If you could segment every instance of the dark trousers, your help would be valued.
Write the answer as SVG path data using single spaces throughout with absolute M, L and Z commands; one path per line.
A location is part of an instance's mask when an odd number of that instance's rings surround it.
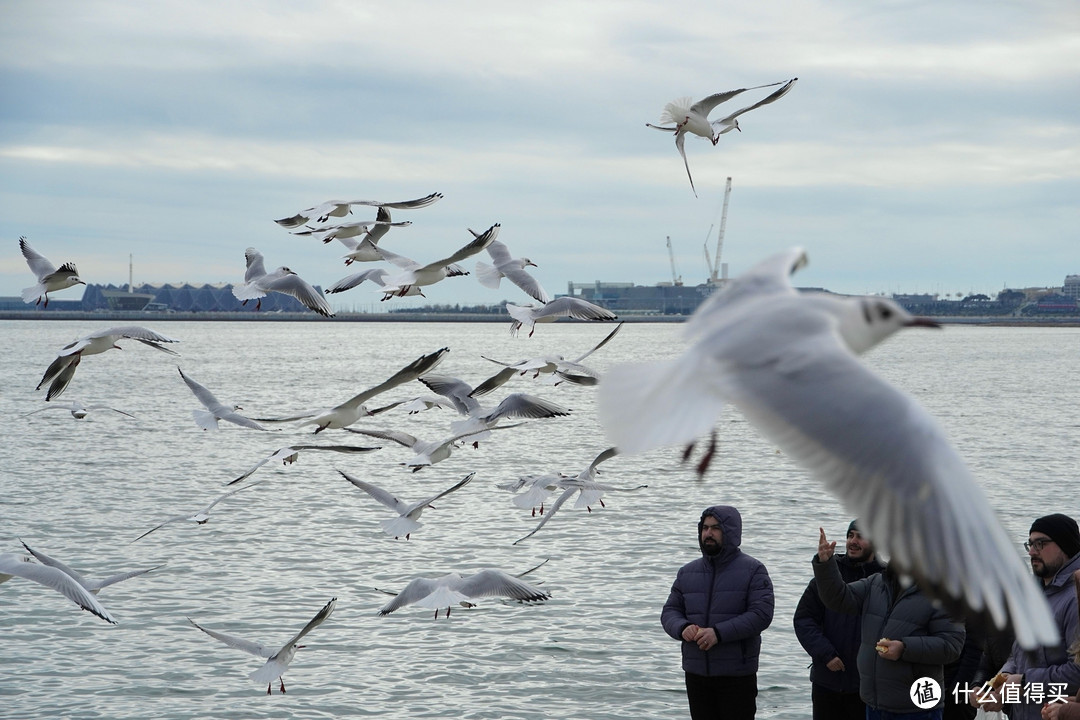
M 756 697 L 757 693 L 756 674 L 745 676 L 702 676 L 686 672 L 686 686 L 691 718 L 695 720 L 753 720 L 756 712 Z
M 846 693 L 829 690 L 817 684 L 812 684 L 813 720 L 865 720 L 866 713 L 865 704 L 860 697 L 858 692 Z

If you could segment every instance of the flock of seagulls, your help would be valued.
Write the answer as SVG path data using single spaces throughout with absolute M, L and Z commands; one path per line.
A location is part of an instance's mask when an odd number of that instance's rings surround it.
M 468 444 L 474 446 L 527 423 L 556 421 L 571 414 L 573 410 L 529 392 L 509 392 L 488 405 L 484 400 L 518 377 L 528 382 L 542 376 L 582 386 L 584 393 L 597 384 L 598 373 L 579 363 L 613 339 L 618 327 L 574 362 L 546 356 L 542 362 L 521 361 L 501 368 L 477 386 L 440 370 L 451 349 L 445 346 L 423 354 L 336 405 L 308 410 L 243 414 L 241 406 L 225 401 L 181 366 L 176 366 L 179 380 L 198 402 L 190 411 L 197 427 L 214 435 L 225 432 L 280 433 L 286 431 L 320 434 L 343 430 L 374 441 L 360 444 L 303 442 L 285 443 L 253 462 L 247 471 L 223 480 L 226 489 L 184 511 L 173 510 L 129 542 L 152 543 L 169 528 L 205 526 L 221 503 L 272 479 L 251 477 L 267 464 L 291 465 L 308 452 L 333 453 L 344 460 L 379 453 L 388 455 L 401 445 L 412 453 L 397 464 L 414 472 L 448 460 L 456 449 Z M 370 252 L 396 269 L 380 271 L 379 282 L 387 298 L 413 294 L 448 277 L 469 273 L 459 264 L 487 250 L 492 264 L 477 262 L 477 273 L 487 285 L 497 287 L 502 278 L 553 309 L 550 315 L 537 314 L 530 324 L 568 315 L 525 270 L 533 261 L 514 258 L 505 244 L 495 239 L 501 228 L 497 223 L 481 233 L 470 231 L 470 242 L 423 266 L 378 244 L 390 229 L 412 224 L 390 220 L 389 209 L 415 209 L 437 201 L 439 193 L 404 203 L 378 203 L 379 219 L 317 229 L 307 224 L 346 216 L 369 201 L 323 203 L 276 222 L 283 227 L 300 228 L 326 242 L 337 240 L 351 247 L 346 263 L 361 262 L 360 252 Z M 105 405 L 60 400 L 84 357 L 121 349 L 128 339 L 176 357 L 181 355 L 170 346 L 181 341 L 146 327 L 130 325 L 99 329 L 62 347 L 34 390 L 45 390 L 45 407 L 33 412 L 61 408 L 82 419 L 95 407 L 130 415 Z M 551 596 L 531 583 L 491 567 L 466 577 L 450 574 L 440 578 L 415 578 L 378 612 L 385 615 L 410 604 L 448 612 L 453 604 L 473 605 L 478 598 L 498 596 L 523 603 L 542 602 Z M 27 553 L 0 554 L 0 582 L 17 577 L 49 587 L 110 624 L 119 622 L 94 595 L 102 586 L 161 568 L 142 569 L 90 585 L 68 567 L 26 547 Z M 392 515 L 378 523 L 389 538 L 408 540 L 422 527 L 421 516 L 473 482 L 475 473 L 408 501 L 356 471 L 337 470 L 353 489 L 389 509 Z M 270 292 L 294 296 L 313 311 L 330 318 L 334 315 L 322 294 L 284 265 L 267 273 L 262 254 L 248 247 L 244 282 L 232 288 L 239 300 L 259 302 Z M 227 645 L 260 656 L 267 662 L 250 676 L 272 692 L 276 680 L 281 693 L 286 691 L 282 679 L 303 637 L 329 618 L 337 600 L 331 600 L 301 631 L 281 647 L 267 646 L 227 635 L 189 617 L 191 625 Z M 395 427 L 371 427 L 372 418 L 403 418 L 433 408 L 452 410 L 443 436 L 429 442 Z M 63 281 L 44 277 L 55 271 L 22 240 L 20 246 L 39 279 L 42 304 L 47 293 L 73 285 L 73 274 Z M 614 321 L 615 315 L 593 305 L 591 310 L 575 310 L 576 317 Z M 391 392 L 407 394 L 377 407 L 373 400 Z
M 501 369 L 475 387 L 452 375 L 434 372 L 450 350 L 444 347 L 415 359 L 387 378 L 336 406 L 266 418 L 244 417 L 178 368 L 181 378 L 205 409 L 193 411 L 198 427 L 214 431 L 222 421 L 262 433 L 285 422 L 320 433 L 338 429 L 404 446 L 415 456 L 402 464 L 415 471 L 449 459 L 456 448 L 492 439 L 492 433 L 537 421 L 556 422 L 572 410 L 531 394 L 514 392 L 487 408 L 478 401 L 518 376 L 596 388 L 600 423 L 610 444 L 577 473 L 527 474 L 497 487 L 515 493 L 513 505 L 542 516 L 535 528 L 513 544 L 534 537 L 570 499 L 590 511 L 607 492 L 632 492 L 646 486 L 620 488 L 595 481 L 603 462 L 665 446 L 685 446 L 688 456 L 703 438 L 709 438 L 697 472 L 707 474 L 716 445 L 716 419 L 726 405 L 735 405 L 755 428 L 838 495 L 891 560 L 927 587 L 988 616 L 999 628 L 1009 624 L 1025 649 L 1055 644 L 1059 637 L 1047 607 L 978 486 L 934 419 L 910 397 L 872 373 L 857 357 L 903 328 L 935 325 L 882 298 L 850 298 L 795 292 L 789 276 L 808 261 L 802 248 L 794 248 L 763 261 L 710 297 L 685 325 L 690 347 L 674 360 L 617 366 L 602 375 L 581 363 L 616 337 L 619 325 L 590 350 L 569 360 L 557 354 L 498 363 Z M 459 263 L 486 251 L 491 263 L 476 262 L 476 276 L 484 286 L 497 289 L 504 278 L 536 302 L 506 305 L 513 333 L 533 334 L 536 325 L 565 317 L 591 321 L 616 320 L 611 312 L 573 297 L 552 298 L 526 269 L 537 266 L 498 241 L 499 223 L 440 259 L 421 264 L 379 245 L 389 231 L 412 223 L 391 220 L 390 211 L 423 209 L 443 197 L 435 193 L 409 202 L 328 201 L 275 221 L 282 229 L 346 246 L 345 263 L 383 261 L 393 266 L 350 275 L 325 291 L 337 294 L 371 280 L 388 299 L 422 293 L 423 288 L 467 272 Z M 696 196 L 684 148 L 687 133 L 707 138 L 715 145 L 723 134 L 740 129 L 738 117 L 786 96 L 797 79 L 668 103 L 658 129 L 673 133 Z M 411 604 L 439 612 L 495 595 L 526 603 L 547 601 L 551 595 L 519 576 L 489 568 L 468 576 L 451 573 L 438 578 L 414 578 L 377 612 L 384 616 Z M 0 583 L 16 577 L 46 585 L 108 623 L 118 622 L 95 597 L 100 588 L 159 568 L 147 568 L 90 583 L 63 564 L 23 546 L 28 553 L 0 553 Z M 140 326 L 100 329 L 63 347 L 40 381 L 50 403 L 66 390 L 82 357 L 119 349 L 118 341 L 129 338 L 172 355 L 174 339 Z M 413 503 L 351 472 L 337 471 L 352 487 L 396 514 L 379 523 L 388 537 L 409 539 L 421 526 L 421 514 L 473 482 L 474 473 Z M 245 303 L 275 292 L 291 295 L 317 314 L 334 317 L 323 295 L 285 266 L 268 273 L 258 250 L 247 248 L 245 281 L 232 290 Z M 266 480 L 240 484 L 269 462 L 295 463 L 302 452 L 325 451 L 351 457 L 385 450 L 380 446 L 299 443 L 282 446 L 225 484 L 233 486 L 197 512 L 169 517 L 134 540 L 140 540 L 171 523 L 206 524 L 215 505 Z M 267 659 L 250 678 L 285 692 L 283 677 L 304 637 L 330 617 L 337 603 L 334 597 L 282 647 L 272 647 L 227 635 L 188 619 L 194 627 L 229 646 Z M 394 410 L 409 414 L 451 408 L 458 414 L 442 440 L 424 441 L 400 430 L 353 426 L 362 420 Z M 23 293 L 24 301 L 47 304 L 49 293 L 83 283 L 71 262 L 56 268 L 21 239 L 20 247 L 37 281 Z M 716 121 L 708 117 L 718 105 L 750 90 L 777 86 L 771 94 Z M 377 396 L 416 382 L 433 392 L 370 409 L 366 404 Z M 376 219 L 327 225 L 331 218 L 346 218 L 357 207 L 376 207 Z M 74 402 L 65 408 L 78 418 L 91 408 Z M 950 548 L 949 552 L 924 552 L 925 547 Z

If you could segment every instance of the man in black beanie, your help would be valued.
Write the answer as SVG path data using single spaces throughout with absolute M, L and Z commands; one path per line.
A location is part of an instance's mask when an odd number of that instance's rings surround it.
M 1078 600 L 1072 584 L 1072 574 L 1080 568 L 1080 530 L 1075 519 L 1056 512 L 1036 519 L 1030 527 L 1028 541 L 1024 543 L 1034 573 L 1041 581 L 1045 595 L 1062 638 L 1057 646 L 1025 653 L 1015 642 L 1011 655 L 1000 671 L 1008 676 L 1005 683 L 1019 685 L 1020 702 L 1007 704 L 1010 720 L 1039 720 L 1044 699 L 1025 691 L 1037 686 L 1049 690 L 1050 684 L 1064 687 L 1065 695 L 1075 694 L 1080 687 L 1080 665 L 1067 655 L 1067 650 L 1080 636 L 1080 620 L 1077 608 Z M 984 705 L 987 710 L 999 709 L 1004 687 L 995 694 L 995 701 Z

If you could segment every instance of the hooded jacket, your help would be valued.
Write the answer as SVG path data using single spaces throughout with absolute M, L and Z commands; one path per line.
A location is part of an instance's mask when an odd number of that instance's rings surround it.
M 837 612 L 826 608 L 819 596 L 816 580 L 811 579 L 798 603 L 793 620 L 794 629 L 798 640 L 813 662 L 810 674 L 811 682 L 833 692 L 859 693 L 859 675 L 857 667 L 857 656 L 861 635 L 860 619 L 856 616 Z M 881 572 L 886 568 L 876 557 L 868 562 L 855 562 L 846 555 L 836 555 L 838 566 L 844 582 L 852 582 Z M 839 657 L 846 668 L 836 673 L 825 666 L 835 657 Z
M 963 625 L 954 621 L 915 586 L 901 588 L 894 575 L 887 571 L 848 584 L 842 580 L 835 557 L 820 563 L 815 555 L 812 563 L 820 595 L 825 606 L 836 611 L 861 616 L 861 638 L 857 658 L 857 665 L 860 677 L 860 697 L 869 707 L 895 713 L 911 713 L 919 710 L 909 694 L 916 680 L 928 677 L 936 681 L 943 692 L 952 691 L 944 688 L 944 665 L 954 662 L 960 657 L 966 634 Z M 903 641 L 905 646 L 899 661 L 881 658 L 874 648 L 880 638 Z
M 682 643 L 682 667 L 685 672 L 706 676 L 745 676 L 757 673 L 762 633 L 772 622 L 774 607 L 774 595 L 771 580 L 764 564 L 740 550 L 742 523 L 740 513 L 732 506 L 713 506 L 704 511 L 697 525 L 697 540 L 703 556 L 685 565 L 679 570 L 661 614 L 661 623 L 666 633 Z M 681 632 L 690 624 L 714 628 L 719 643 L 707 651 L 700 650 L 696 643 L 684 641 Z M 707 555 L 701 542 L 701 531 L 705 518 L 712 516 L 720 524 L 722 535 L 721 551 L 715 555 Z

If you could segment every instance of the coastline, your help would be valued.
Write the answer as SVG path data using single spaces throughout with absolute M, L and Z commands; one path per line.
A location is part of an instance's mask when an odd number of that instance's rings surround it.
M 505 314 L 457 313 L 341 313 L 332 318 L 327 318 L 308 312 L 162 312 L 128 311 L 53 311 L 28 310 L 0 312 L 0 320 L 40 320 L 51 321 L 92 320 L 133 322 L 161 321 L 252 322 L 462 322 L 505 323 L 513 321 Z M 934 320 L 946 325 L 980 325 L 1000 327 L 1080 327 L 1080 317 L 1073 316 L 1061 317 L 933 316 Z M 688 319 L 690 315 L 627 315 L 618 317 L 618 322 L 637 323 L 681 323 Z M 561 317 L 557 322 L 588 322 Z

